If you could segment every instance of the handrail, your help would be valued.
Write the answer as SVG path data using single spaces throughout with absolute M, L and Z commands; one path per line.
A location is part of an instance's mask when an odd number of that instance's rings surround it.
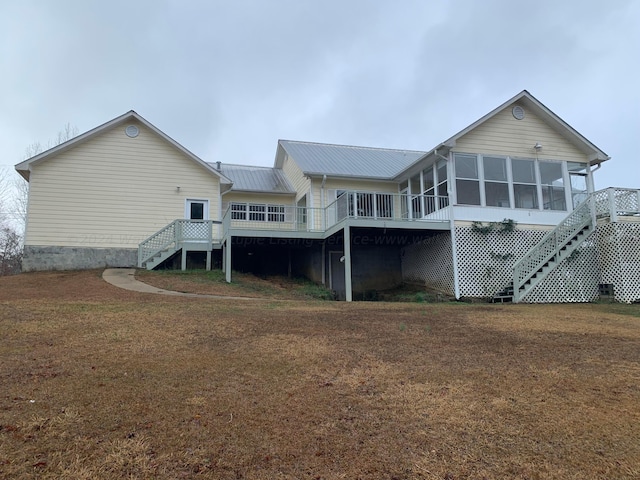
M 514 279 L 513 283 L 514 303 L 520 299 L 520 290 L 533 275 L 546 263 L 557 254 L 562 247 L 581 230 L 593 223 L 593 219 L 594 201 L 595 197 L 592 193 L 587 199 L 569 214 L 562 222 L 549 232 L 522 258 L 515 263 L 514 268 Z
M 196 220 L 178 219 L 167 225 L 157 232 L 148 237 L 139 244 L 138 251 L 138 265 L 139 267 L 159 253 L 171 247 L 178 249 L 182 243 L 191 242 L 207 242 L 212 244 L 214 240 L 213 231 L 213 225 L 218 225 L 222 222 L 211 220 Z

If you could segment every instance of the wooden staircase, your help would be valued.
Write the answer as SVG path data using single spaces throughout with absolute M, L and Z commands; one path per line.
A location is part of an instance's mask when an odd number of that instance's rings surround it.
M 157 267 L 180 251 L 201 251 L 210 252 L 214 247 L 214 242 L 219 243 L 218 237 L 214 237 L 214 230 L 222 223 L 218 221 L 204 220 L 175 220 L 140 243 L 138 247 L 138 267 L 151 270 Z M 182 258 L 183 268 L 186 260 Z
M 566 217 L 555 229 L 550 232 L 522 258 L 515 264 L 513 280 L 502 290 L 492 297 L 492 302 L 519 302 L 552 272 L 564 260 L 573 254 L 595 230 L 595 217 L 593 207 L 593 196 L 591 196 L 581 204 Z

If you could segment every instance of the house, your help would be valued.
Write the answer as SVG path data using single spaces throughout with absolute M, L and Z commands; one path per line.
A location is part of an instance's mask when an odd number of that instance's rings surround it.
M 640 190 L 610 188 L 595 192 L 593 174 L 609 157 L 525 90 L 453 136 L 424 152 L 279 140 L 273 167 L 238 165 L 220 161 L 206 162 L 132 111 L 15 166 L 30 185 L 23 270 L 117 267 L 156 268 L 167 264 L 184 267 L 197 260 L 208 268 L 222 268 L 230 282 L 233 270 L 302 275 L 328 286 L 348 302 L 409 281 L 460 297 L 483 297 L 520 302 L 584 302 L 606 293 L 625 303 L 640 299 Z

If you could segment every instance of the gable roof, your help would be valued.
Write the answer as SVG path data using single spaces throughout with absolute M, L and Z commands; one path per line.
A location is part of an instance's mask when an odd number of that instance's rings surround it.
M 445 141 L 440 145 L 449 148 L 453 147 L 458 139 L 487 121 L 506 108 L 517 105 L 520 105 L 533 112 L 555 131 L 581 151 L 589 156 L 590 164 L 598 164 L 611 158 L 543 104 L 526 90 L 524 90 L 516 95 L 481 118 Z
M 295 190 L 281 169 L 269 167 L 251 166 L 216 163 L 209 163 L 213 168 L 217 167 L 222 174 L 233 181 L 232 191 L 256 192 L 284 194 L 296 194 Z
M 283 140 L 279 140 L 275 166 L 280 169 L 284 160 L 283 151 L 292 157 L 305 175 L 314 176 L 326 175 L 340 177 L 354 177 L 366 179 L 373 179 L 388 180 L 424 156 L 426 152 L 418 151 L 377 148 L 328 144 Z
M 134 119 L 162 138 L 188 158 L 206 169 L 212 174 L 219 177 L 221 184 L 225 184 L 229 185 L 233 182 L 214 168 L 167 135 L 134 111 L 130 111 L 80 135 L 30 158 L 16 165 L 15 168 L 28 182 L 30 170 L 32 166 L 45 161 L 76 146 L 86 142 L 106 131 L 121 124 Z

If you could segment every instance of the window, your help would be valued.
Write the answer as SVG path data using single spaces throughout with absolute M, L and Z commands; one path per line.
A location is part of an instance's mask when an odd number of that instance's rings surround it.
M 411 177 L 410 181 L 411 201 L 413 218 L 420 218 L 423 216 L 422 199 L 421 194 L 422 192 L 420 178 L 420 174 Z
M 285 222 L 285 207 L 282 205 L 268 205 L 268 221 L 273 222 Z
M 486 206 L 505 207 L 510 207 L 509 192 L 509 186 L 507 172 L 507 165 L 506 158 L 485 156 L 483 158 L 483 165 Z
M 245 220 L 261 222 L 269 221 L 270 222 L 285 222 L 285 205 L 279 205 L 251 204 L 241 203 L 231 203 L 231 220 Z
M 247 220 L 247 205 L 240 203 L 231 203 L 231 216 L 232 220 Z
M 469 205 L 480 205 L 480 197 L 479 180 L 477 162 L 477 156 L 473 155 L 459 154 L 455 154 L 454 159 L 455 164 L 457 203 Z
M 541 161 L 539 164 L 542 189 L 543 209 L 547 210 L 566 210 L 566 205 L 565 190 L 561 163 Z
M 436 190 L 438 198 L 439 208 L 444 208 L 448 206 L 447 164 L 445 160 L 439 160 L 436 167 Z
M 306 225 L 307 221 L 307 196 L 306 194 L 298 200 L 297 205 L 297 219 L 299 225 Z
M 512 170 L 515 208 L 530 209 L 539 209 L 539 204 L 538 199 L 535 170 L 535 163 L 533 160 L 519 159 L 511 159 Z
M 569 173 L 573 207 L 575 208 L 587 198 L 588 192 L 587 182 L 588 168 L 586 163 L 568 162 L 567 165 Z
M 433 167 L 429 167 L 423 171 L 423 177 L 424 191 L 423 191 L 425 207 L 425 214 L 431 213 L 435 211 L 437 207 L 435 203 L 435 186 L 434 171 Z
M 249 205 L 249 221 L 265 221 L 265 215 L 266 205 Z

